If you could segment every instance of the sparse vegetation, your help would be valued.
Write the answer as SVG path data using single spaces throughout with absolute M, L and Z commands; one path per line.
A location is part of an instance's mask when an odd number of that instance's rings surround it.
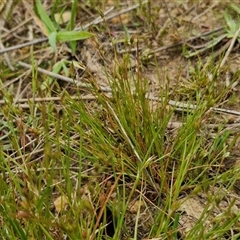
M 32 6 L 28 1 L 2 1 L 0 10 L 3 17 L 1 32 L 0 105 L 0 185 L 0 239 L 9 239 L 179 239 L 239 239 L 240 234 L 239 219 L 240 215 L 239 182 L 239 125 L 240 109 L 238 105 L 239 98 L 238 43 L 240 25 L 237 16 L 239 12 L 237 5 L 230 5 L 226 2 L 166 1 L 161 2 L 145 1 L 55 1 L 35 1 Z

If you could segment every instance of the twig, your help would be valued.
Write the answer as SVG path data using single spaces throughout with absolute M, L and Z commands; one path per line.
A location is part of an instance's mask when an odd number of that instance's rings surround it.
M 224 124 L 224 129 L 223 129 L 224 131 L 227 130 L 231 132 L 231 133 L 240 132 L 240 123 L 235 123 L 231 124 Z M 173 128 L 174 130 L 179 128 L 183 126 L 184 123 L 180 122 L 169 122 L 167 126 L 167 128 L 172 130 Z M 202 127 L 205 128 L 206 128 L 210 130 L 211 129 L 218 129 L 221 124 L 221 123 L 219 124 L 207 124 Z
M 168 103 L 170 105 L 181 109 L 182 110 L 193 110 L 197 108 L 197 105 L 186 103 L 184 103 L 172 100 L 169 100 Z M 240 112 L 238 111 L 226 109 L 213 107 L 210 107 L 210 110 L 215 112 L 224 113 L 237 116 L 240 116 Z M 149 97 L 146 97 L 150 100 L 159 101 L 165 101 L 164 97 L 162 100 L 156 97 L 147 96 Z
M 236 42 L 237 39 L 239 35 L 240 31 L 240 27 L 239 27 L 231 41 L 231 43 L 222 61 L 220 65 L 220 68 L 222 68 L 225 64 L 230 53 L 231 52 L 235 42 Z
M 10 70 L 11 69 L 13 72 L 14 70 L 14 68 L 11 63 L 9 56 L 7 52 L 4 52 L 3 56 L 4 54 L 4 58 Z M 4 51 L 5 49 L 4 44 L 3 46 L 2 42 L 0 38 L 0 49 Z
M 5 40 L 7 39 L 4 39 L 12 33 L 16 33 L 20 27 L 25 25 L 30 21 L 31 21 L 32 18 L 31 17 L 27 19 L 26 19 L 18 25 L 9 30 L 5 33 L 1 35 L 1 38 Z
M 41 68 L 37 67 L 36 68 L 37 71 L 45 74 L 49 76 L 53 77 L 57 79 L 63 80 L 63 81 L 71 83 L 76 84 L 76 86 L 89 88 L 93 86 L 92 85 L 85 83 L 80 82 L 71 78 L 63 76 L 64 75 L 57 74 Z M 26 63 L 20 61 L 17 63 L 21 66 L 25 67 L 29 69 L 32 69 L 32 66 Z M 108 92 L 112 91 L 111 90 L 110 88 L 106 87 L 104 87 L 100 86 L 101 91 Z
M 167 14 L 173 26 L 173 27 L 178 35 L 182 40 L 183 43 L 187 42 L 185 41 L 187 40 L 183 39 L 179 32 L 177 27 L 169 11 L 168 6 L 166 0 L 163 1 L 166 9 Z
M 129 7 L 118 12 L 117 12 L 105 17 L 105 19 L 104 19 L 100 17 L 97 18 L 91 22 L 81 27 L 79 27 L 73 30 L 82 30 L 86 29 L 95 24 L 98 24 L 103 22 L 104 21 L 109 20 L 118 16 L 124 14 L 137 8 L 141 5 L 140 4 L 136 4 L 134 5 Z M 113 8 L 113 7 L 103 13 L 104 16 L 108 14 Z M 145 4 L 150 0 L 146 0 L 141 3 L 141 4 Z
M 43 98 L 26 98 L 18 99 L 15 103 L 15 104 L 20 103 L 37 102 L 43 102 L 56 101 L 60 101 L 64 98 L 62 97 L 47 97 Z M 89 100 L 96 99 L 96 97 L 92 95 L 92 96 L 87 95 L 85 96 L 70 96 L 71 100 L 72 99 L 78 100 L 76 99 Z M 0 105 L 3 104 L 5 104 L 5 100 L 0 100 Z M 14 98 L 13 101 L 14 103 Z
M 15 50 L 26 47 L 27 46 L 33 45 L 44 42 L 48 40 L 48 38 L 43 38 L 35 40 L 29 42 L 17 45 L 3 49 L 0 50 L 0 54 Z
M 194 49 L 197 47 L 192 45 L 188 43 L 192 41 L 193 41 L 202 37 L 207 36 L 214 33 L 219 32 L 223 29 L 223 27 L 219 27 L 219 28 L 209 31 L 195 37 L 190 37 L 192 38 L 187 39 L 184 41 L 180 41 L 176 43 L 169 45 L 157 48 L 152 50 L 155 53 L 159 53 L 159 52 L 167 50 L 171 48 L 177 47 L 185 43 L 187 43 L 189 47 Z M 136 48 L 132 48 L 126 51 L 127 50 L 118 50 L 117 52 L 121 54 L 122 53 L 129 52 L 135 52 L 140 48 L 134 47 Z M 227 47 L 228 47 L 227 43 L 223 48 L 218 51 L 224 51 L 226 46 Z M 204 45 L 212 43 L 210 41 L 206 43 Z M 222 52 L 217 52 L 219 56 L 219 54 Z M 204 46 L 202 45 L 203 46 L 198 46 L 199 48 Z M 160 34 L 162 33 L 158 33 L 158 35 Z M 161 32 L 161 29 L 160 30 Z
M 111 15 L 106 17 L 104 20 L 109 20 L 120 15 L 124 14 L 137 8 L 140 6 L 140 4 L 134 4 L 136 5 L 131 6 L 116 13 L 114 13 Z M 151 0 L 146 0 L 142 2 L 141 1 L 141 5 L 142 5 L 147 3 Z M 104 19 L 101 19 L 101 23 L 103 20 Z
M 171 45 L 161 47 L 154 50 L 153 50 L 155 53 L 160 52 L 166 50 L 170 48 L 176 47 L 182 45 L 182 44 L 190 42 L 205 36 L 207 36 L 211 34 L 215 33 L 223 29 L 223 27 L 219 27 L 219 28 L 209 31 L 195 37 L 190 38 L 185 40 L 186 41 L 181 41 Z
M 220 3 L 217 1 L 215 2 L 209 7 L 204 11 L 196 16 L 192 19 L 191 18 L 191 22 L 194 22 L 195 21 L 204 15 L 211 10 L 218 4 Z

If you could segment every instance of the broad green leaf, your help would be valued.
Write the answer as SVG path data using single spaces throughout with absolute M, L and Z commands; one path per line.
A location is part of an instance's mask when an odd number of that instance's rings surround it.
M 72 41 L 68 44 L 70 44 L 70 49 L 71 47 L 72 53 L 76 54 L 74 53 L 76 53 L 77 43 L 76 41 Z
M 70 42 L 72 41 L 83 40 L 91 37 L 95 35 L 94 34 L 84 31 L 79 32 L 75 31 L 64 31 L 62 32 L 58 32 L 56 37 L 57 41 L 62 42 L 66 41 L 70 41 Z
M 71 63 L 70 62 L 66 60 L 62 60 L 61 63 L 62 61 L 62 67 L 65 74 L 65 76 L 67 76 L 68 78 L 69 74 L 69 68 L 65 65 L 67 64 Z
M 71 11 L 71 16 L 70 21 L 69 21 L 67 26 L 66 29 L 66 30 L 71 31 L 74 29 L 76 16 L 77 6 L 78 6 L 77 4 L 77 0 L 73 0 L 72 2 Z
M 201 53 L 205 52 L 206 50 L 214 47 L 215 46 L 220 42 L 226 37 L 227 37 L 227 34 L 223 34 L 218 37 L 209 42 L 204 48 L 197 51 L 192 52 L 192 51 L 187 52 L 184 56 L 188 58 L 198 55 Z
M 227 38 L 233 38 L 238 30 L 239 26 L 240 26 L 240 22 L 238 19 L 237 23 L 226 10 L 224 13 L 224 17 L 228 27 L 226 29 L 227 34 Z M 237 40 L 240 41 L 240 36 L 238 36 Z
M 220 36 L 213 39 L 210 43 L 206 45 L 206 49 L 212 48 L 222 41 L 226 36 L 226 34 L 224 34 L 220 35 Z
M 52 22 L 46 12 L 41 3 L 42 2 L 38 0 L 36 1 L 35 2 L 35 11 L 36 13 L 43 22 L 47 28 L 49 33 L 49 34 L 56 31 L 54 24 Z
M 51 47 L 53 52 L 55 52 L 56 48 L 57 33 L 58 32 L 52 32 L 48 37 L 49 43 Z
M 74 68 L 79 68 L 77 69 L 85 70 L 85 66 L 81 65 L 78 61 L 72 61 L 72 66 L 73 64 Z
M 230 4 L 230 7 L 234 10 L 240 15 L 240 9 L 237 5 L 233 3 L 234 4 Z
M 228 33 L 233 35 L 234 37 L 234 35 L 237 30 L 237 26 L 235 21 L 225 10 L 224 15 L 224 17 L 229 29 L 227 29 L 227 31 Z
M 60 61 L 55 64 L 52 70 L 52 72 L 57 74 L 63 69 L 66 76 L 68 76 L 69 72 L 68 68 L 66 67 L 66 63 L 68 63 L 68 61 L 63 59 L 63 60 Z M 54 78 L 53 77 L 49 77 L 42 83 L 41 88 L 41 90 L 45 90 L 51 86 L 54 81 Z

